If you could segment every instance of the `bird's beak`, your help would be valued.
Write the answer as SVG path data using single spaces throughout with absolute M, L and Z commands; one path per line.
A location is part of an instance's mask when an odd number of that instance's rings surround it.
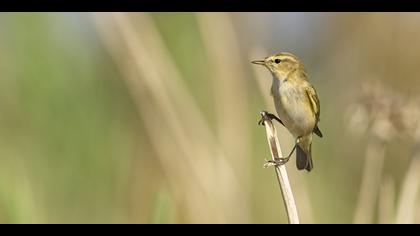
M 251 63 L 259 65 L 266 65 L 265 62 L 265 60 L 255 60 L 251 62 Z

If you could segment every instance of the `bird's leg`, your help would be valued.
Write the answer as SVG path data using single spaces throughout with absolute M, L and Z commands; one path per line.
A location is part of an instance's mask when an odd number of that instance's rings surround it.
M 264 127 L 264 121 L 267 120 L 272 120 L 274 119 L 283 125 L 284 125 L 282 121 L 275 115 L 266 111 L 262 111 L 261 114 L 261 118 L 258 123 L 259 125 L 263 125 Z
M 286 164 L 289 160 L 291 156 L 296 149 L 297 146 L 300 141 L 300 137 L 298 137 L 295 142 L 295 144 L 291 152 L 286 157 L 276 158 L 273 160 L 266 160 L 264 165 L 264 169 L 265 168 L 272 166 L 277 166 Z
M 289 154 L 286 158 L 288 160 L 289 160 L 291 156 L 296 149 L 296 148 L 300 141 L 300 137 L 298 137 L 295 142 L 295 144 L 293 148 Z

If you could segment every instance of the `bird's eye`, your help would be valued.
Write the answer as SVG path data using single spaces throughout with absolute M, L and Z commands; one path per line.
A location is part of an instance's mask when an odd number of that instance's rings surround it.
M 282 61 L 281 60 L 277 58 L 277 59 L 274 60 L 275 63 L 278 64 Z

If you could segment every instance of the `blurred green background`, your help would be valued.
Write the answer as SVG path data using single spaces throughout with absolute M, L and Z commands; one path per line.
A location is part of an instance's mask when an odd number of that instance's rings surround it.
M 288 223 L 273 169 L 262 169 L 264 161 L 270 157 L 264 129 L 257 125 L 260 110 L 275 111 L 269 93 L 271 76 L 267 70 L 253 66 L 249 61 L 282 51 L 293 52 L 304 62 L 310 80 L 317 90 L 321 103 L 321 128 L 325 138 L 313 138 L 314 169 L 311 173 L 297 171 L 293 159 L 287 166 L 302 223 L 420 223 L 420 170 L 418 150 L 419 131 L 418 110 L 420 38 L 420 14 L 415 13 L 90 13 L 2 13 L 0 17 L 0 223 Z M 283 151 L 287 154 L 293 145 L 292 136 L 283 127 L 277 126 Z

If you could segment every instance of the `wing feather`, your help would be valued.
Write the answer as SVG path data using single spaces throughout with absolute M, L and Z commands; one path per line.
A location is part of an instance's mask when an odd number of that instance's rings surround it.
M 310 102 L 311 108 L 314 113 L 316 117 L 316 122 L 319 122 L 320 116 L 320 104 L 319 99 L 317 95 L 316 91 L 312 85 L 305 87 L 306 93 Z
M 323 136 L 322 132 L 320 130 L 317 125 L 320 119 L 320 104 L 319 99 L 317 95 L 316 91 L 313 86 L 309 84 L 310 85 L 305 88 L 307 97 L 310 102 L 311 108 L 316 118 L 316 123 L 313 132 L 322 138 Z

